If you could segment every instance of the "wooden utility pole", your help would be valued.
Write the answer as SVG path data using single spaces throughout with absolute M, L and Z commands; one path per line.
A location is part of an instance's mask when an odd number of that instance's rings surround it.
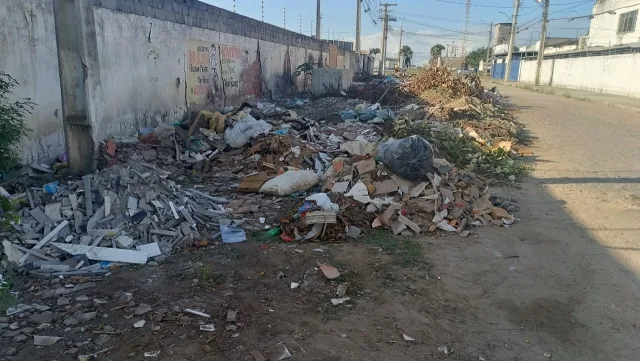
M 506 68 L 504 76 L 504 81 L 509 81 L 509 76 L 511 69 L 512 58 L 513 54 L 513 50 L 515 41 L 517 24 L 517 20 L 520 4 L 520 0 L 515 0 L 514 5 L 514 12 L 512 20 L 512 25 L 510 34 L 510 38 L 507 58 L 506 61 Z
M 386 74 L 385 73 L 385 65 L 387 45 L 388 31 L 388 25 L 389 21 L 395 21 L 395 18 L 389 18 L 389 14 L 388 9 L 389 6 L 397 6 L 397 4 L 384 3 L 380 5 L 384 7 L 384 12 L 382 20 L 383 20 L 383 27 L 382 50 L 382 66 L 381 64 L 382 75 Z
M 401 67 L 402 67 L 401 55 L 402 45 L 403 27 L 401 27 L 399 43 L 398 63 L 398 66 Z
M 316 24 L 316 39 L 321 39 L 321 1 L 319 0 L 317 0 L 317 5 Z
M 361 4 L 362 0 L 356 0 L 356 8 L 357 6 L 356 15 L 356 32 L 355 47 L 355 51 L 360 53 L 361 49 Z
M 486 69 L 487 66 L 489 66 L 489 62 L 491 50 L 491 42 L 493 26 L 493 23 L 490 23 L 490 28 L 488 41 L 487 52 L 486 51 L 485 69 Z M 486 70 L 483 71 L 487 72 L 486 71 Z
M 541 69 L 543 61 L 544 53 L 546 38 L 546 34 L 548 15 L 549 5 L 549 0 L 544 0 L 543 16 L 541 34 L 540 38 L 539 45 L 535 78 L 535 85 L 540 85 L 540 77 Z

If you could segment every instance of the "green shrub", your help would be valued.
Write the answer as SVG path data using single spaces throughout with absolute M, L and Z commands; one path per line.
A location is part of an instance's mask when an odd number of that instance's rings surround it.
M 4 173 L 16 167 L 20 162 L 20 156 L 18 151 L 18 147 L 24 138 L 28 137 L 30 130 L 26 125 L 26 117 L 31 114 L 35 105 L 29 98 L 13 101 L 9 99 L 13 93 L 12 89 L 20 85 L 19 83 L 7 73 L 0 71 L 0 169 L 0 173 Z

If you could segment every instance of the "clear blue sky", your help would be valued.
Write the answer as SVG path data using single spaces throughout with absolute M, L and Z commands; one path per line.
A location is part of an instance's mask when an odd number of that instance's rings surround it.
M 437 43 L 461 45 L 463 37 L 465 10 L 464 0 L 388 0 L 389 3 L 395 3 L 399 5 L 391 8 L 397 21 L 391 23 L 392 30 L 389 36 L 389 58 L 398 54 L 400 27 L 407 32 L 403 37 L 403 45 L 411 46 L 415 55 L 414 63 L 420 63 L 428 58 L 430 48 Z M 302 16 L 302 33 L 308 35 L 315 32 L 316 0 L 264 0 L 264 21 L 277 26 L 284 27 L 284 10 L 286 6 L 286 29 L 300 32 L 300 20 Z M 486 45 L 488 40 L 489 22 L 509 22 L 513 11 L 513 0 L 472 0 L 467 46 L 469 50 Z M 322 0 L 322 37 L 327 38 L 352 41 L 355 37 L 355 26 L 356 0 Z M 529 45 L 539 39 L 542 11 L 540 5 L 534 0 L 521 0 L 517 45 Z M 362 36 L 363 49 L 381 46 L 381 21 L 376 19 L 382 14 L 379 5 L 386 0 L 363 0 Z M 551 0 L 549 19 L 564 18 L 591 14 L 595 0 Z M 550 21 L 548 36 L 563 37 L 573 37 L 586 35 L 589 25 L 589 19 Z M 237 13 L 262 21 L 261 0 L 235 0 L 235 9 Z M 233 11 L 234 0 L 203 0 L 205 2 Z M 377 20 L 375 25 L 371 19 Z

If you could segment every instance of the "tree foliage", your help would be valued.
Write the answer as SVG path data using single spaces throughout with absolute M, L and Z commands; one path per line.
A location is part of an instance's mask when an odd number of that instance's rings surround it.
M 0 169 L 0 173 L 5 173 L 18 165 L 20 161 L 18 148 L 24 137 L 28 136 L 30 130 L 26 125 L 26 117 L 31 114 L 35 105 L 29 98 L 16 101 L 9 100 L 13 93 L 12 89 L 20 85 L 18 82 L 8 74 L 0 71 Z
M 369 53 L 375 56 L 376 55 L 381 53 L 381 52 L 380 48 L 371 48 L 370 50 L 369 48 Z
M 399 52 L 401 56 L 412 58 L 414 53 L 413 52 L 410 46 L 406 45 L 404 45 L 400 50 L 400 52 Z
M 465 63 L 467 64 L 468 68 L 474 68 L 479 67 L 480 60 L 481 61 L 486 59 L 486 57 L 488 48 L 486 47 L 482 47 L 477 49 L 476 49 L 468 54 L 465 59 Z
M 445 46 L 439 43 L 431 47 L 430 54 L 432 58 L 434 58 L 442 55 L 442 51 L 445 50 Z

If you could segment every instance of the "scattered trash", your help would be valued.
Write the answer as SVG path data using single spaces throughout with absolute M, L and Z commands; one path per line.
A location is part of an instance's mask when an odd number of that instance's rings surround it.
M 442 345 L 443 346 L 438 347 L 438 351 L 446 355 L 448 355 L 453 352 L 446 346 Z
M 214 332 L 215 330 L 215 328 L 213 324 L 204 324 L 199 326 L 201 331 Z
M 287 359 L 292 357 L 292 355 L 285 345 L 281 343 L 279 343 L 270 348 L 269 352 L 268 352 L 270 356 L 268 360 L 278 361 Z M 255 359 L 257 357 L 252 353 Z
M 224 243 L 238 243 L 246 241 L 247 239 L 245 231 L 242 228 L 229 226 L 220 224 L 220 231 L 222 239 Z
M 292 289 L 294 289 L 298 288 L 300 284 L 295 282 L 291 282 L 290 287 Z
M 49 346 L 54 344 L 62 338 L 60 337 L 48 336 L 44 336 L 34 335 L 33 338 L 33 344 L 37 346 Z
M 202 317 L 206 318 L 210 318 L 211 316 L 207 314 L 196 310 L 190 309 L 184 309 L 184 312 L 196 315 Z
M 405 334 L 402 334 L 404 340 L 407 341 L 415 341 L 415 339 Z
M 339 298 L 343 298 L 346 296 L 347 288 L 347 284 L 340 284 L 337 289 L 336 294 Z
M 140 328 L 144 327 L 144 326 L 146 322 L 145 320 L 141 320 L 133 324 L 133 327 L 136 328 Z
M 158 357 L 160 353 L 160 350 L 155 351 L 145 352 L 144 353 L 144 357 Z
M 323 264 L 319 266 L 319 267 L 323 274 L 327 279 L 332 280 L 337 278 L 341 276 L 339 272 L 335 267 L 329 266 L 325 264 Z
M 551 358 L 552 354 L 551 356 L 551 353 L 544 353 L 544 357 L 549 358 Z
M 348 297 L 344 297 L 340 298 L 333 298 L 331 299 L 331 303 L 335 306 L 341 305 L 342 304 L 350 300 L 350 298 Z

